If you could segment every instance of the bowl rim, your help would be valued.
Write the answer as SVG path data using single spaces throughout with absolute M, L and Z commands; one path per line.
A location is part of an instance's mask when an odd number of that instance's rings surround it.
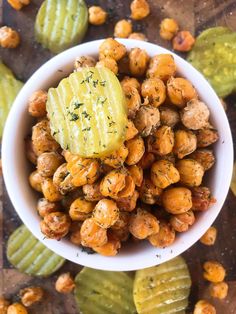
M 75 263 L 85 266 L 104 270 L 123 271 L 130 271 L 153 266 L 169 260 L 182 253 L 192 246 L 205 232 L 212 224 L 218 215 L 226 198 L 230 184 L 233 166 L 233 144 L 231 132 L 227 117 L 218 97 L 210 85 L 203 76 L 189 63 L 171 51 L 152 43 L 129 39 L 116 39 L 130 49 L 133 47 L 139 47 L 142 49 L 146 49 L 149 54 L 149 50 L 157 51 L 150 54 L 156 54 L 165 53 L 172 54 L 179 65 L 186 67 L 186 71 L 190 70 L 195 79 L 199 81 L 202 89 L 207 89 L 208 97 L 218 105 L 218 111 L 224 125 L 224 131 L 226 135 L 228 151 L 224 183 L 221 187 L 221 198 L 217 203 L 217 208 L 209 217 L 204 214 L 207 219 L 203 219 L 201 227 L 192 236 L 191 229 L 186 233 L 185 239 L 180 238 L 173 249 L 173 246 L 163 249 L 159 249 L 152 247 L 152 255 L 142 256 L 143 258 L 134 259 L 135 254 L 126 257 L 121 254 L 114 257 L 106 257 L 99 255 L 88 255 L 78 248 L 73 256 L 67 256 L 69 247 L 67 242 L 67 251 L 64 245 L 66 240 L 58 241 L 54 240 L 44 239 L 39 229 L 39 220 L 38 222 L 38 228 L 33 220 L 32 223 L 25 214 L 26 213 L 22 206 L 27 206 L 26 198 L 24 200 L 24 191 L 30 187 L 22 187 L 19 178 L 17 178 L 17 157 L 12 156 L 15 152 L 11 144 L 17 141 L 11 134 L 17 136 L 17 126 L 20 120 L 16 124 L 16 115 L 24 109 L 20 108 L 27 105 L 22 104 L 24 96 L 27 92 L 36 90 L 32 87 L 38 79 L 45 80 L 45 74 L 49 70 L 51 76 L 53 71 L 58 71 L 60 64 L 66 65 L 74 61 L 75 56 L 82 55 L 84 50 L 93 51 L 87 54 L 97 54 L 99 45 L 105 40 L 103 38 L 78 45 L 63 52 L 55 56 L 42 65 L 27 81 L 17 96 L 12 106 L 5 125 L 2 141 L 2 160 L 4 181 L 10 198 L 15 209 L 23 222 L 36 237 L 45 245 L 54 252 Z M 16 162 L 11 165 L 12 161 Z M 190 234 L 189 238 L 187 234 Z

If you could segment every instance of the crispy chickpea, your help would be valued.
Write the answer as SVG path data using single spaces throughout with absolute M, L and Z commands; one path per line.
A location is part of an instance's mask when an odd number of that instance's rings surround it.
M 118 207 L 120 210 L 129 212 L 133 211 L 136 207 L 137 202 L 139 195 L 139 193 L 135 190 L 133 194 L 133 195 L 127 197 L 119 198 L 116 199 L 116 203 Z
M 197 211 L 206 211 L 211 205 L 215 203 L 215 199 L 211 196 L 211 192 L 210 192 L 209 188 L 205 187 L 194 187 L 192 190 L 192 204 L 193 202 L 192 210 Z
M 139 191 L 140 195 L 140 199 L 143 200 L 141 201 L 147 204 L 154 204 L 159 200 L 162 193 L 162 189 L 159 188 L 154 185 L 150 179 L 145 178 L 143 181 Z
M 214 245 L 214 244 L 216 240 L 217 234 L 217 229 L 213 226 L 209 228 L 200 239 L 200 242 L 205 245 L 209 246 Z
M 145 151 L 145 152 L 140 160 L 137 165 L 138 166 L 144 170 L 149 169 L 152 165 L 155 160 L 155 155 L 152 153 Z
M 181 159 L 183 160 L 179 160 L 176 164 L 176 168 L 178 169 L 180 177 L 180 182 L 185 185 L 190 186 L 199 186 L 202 182 L 203 177 L 204 173 L 204 169 L 202 165 L 195 160 L 191 159 Z
M 219 283 L 215 283 L 211 284 L 210 289 L 210 293 L 211 297 L 217 298 L 220 299 L 225 299 L 227 297 L 228 291 L 228 284 L 225 282 L 221 282 Z
M 0 27 L 0 46 L 3 48 L 15 48 L 19 45 L 20 41 L 20 37 L 18 32 L 9 27 L 5 26 L 1 26 L 3 27 Z
M 64 158 L 59 154 L 56 152 L 45 152 L 40 155 L 37 160 L 37 169 L 40 174 L 41 175 L 45 177 L 51 177 L 57 169 L 63 162 Z
M 174 38 L 172 43 L 173 45 L 173 49 L 179 51 L 186 52 L 191 50 L 195 42 L 195 38 L 193 37 L 189 31 L 179 31 Z
M 156 186 L 163 189 L 167 187 L 172 184 L 176 183 L 180 180 L 180 176 L 178 171 L 171 162 L 170 162 L 166 160 L 161 160 L 154 162 L 151 168 L 151 179 L 155 186 Z
M 167 85 L 167 90 L 168 96 L 172 104 L 173 104 L 180 108 L 183 108 L 186 104 L 189 101 L 197 98 L 197 93 L 195 89 L 191 83 L 187 80 L 181 77 L 177 77 L 177 78 L 172 77 L 168 80 Z
M 194 133 L 190 131 L 182 130 L 177 130 L 175 133 L 175 141 L 173 151 L 176 156 L 180 159 L 190 154 L 196 150 L 197 146 L 197 139 Z
M 44 292 L 42 288 L 40 287 L 26 287 L 28 288 L 21 289 L 20 292 L 21 301 L 24 306 L 28 307 L 37 302 L 41 301 L 42 297 L 43 299 Z
M 35 171 L 31 173 L 29 177 L 29 182 L 32 188 L 37 191 L 40 192 L 42 192 L 42 182 L 43 182 L 45 178 L 40 175 L 38 171 Z
M 41 185 L 42 189 L 42 192 L 45 198 L 50 202 L 56 202 L 61 200 L 62 198 L 63 197 L 58 188 L 53 182 L 54 181 L 50 178 L 45 178 L 47 179 L 44 179 Z
M 89 56 L 80 56 L 75 59 L 74 66 L 74 70 L 77 72 L 81 71 L 83 68 L 88 67 L 94 67 L 96 64 L 96 60 L 92 57 L 88 55 Z
M 124 144 L 122 144 L 119 149 L 113 152 L 109 155 L 101 159 L 103 163 L 108 165 L 114 168 L 119 168 L 124 165 L 123 164 L 125 160 L 128 155 L 129 152 L 127 148 Z
M 152 106 L 157 107 L 159 106 L 165 101 L 166 97 L 166 88 L 162 80 L 157 78 L 148 78 L 150 79 L 146 79 L 142 84 L 141 89 L 141 93 L 143 97 L 148 99 L 149 104 L 154 105 Z
M 125 162 L 126 162 L 127 165 L 133 165 L 139 162 L 143 155 L 145 151 L 145 148 L 143 139 L 139 136 L 136 137 L 126 142 L 126 147 L 127 147 L 129 152 Z
M 219 135 L 217 131 L 213 129 L 207 128 L 199 130 L 196 132 L 197 142 L 197 147 L 202 148 L 209 146 L 214 143 L 219 139 Z
M 105 228 L 109 228 L 118 220 L 119 216 L 119 210 L 115 202 L 111 200 L 107 199 L 101 199 L 96 205 L 93 212 L 93 218 L 94 220 L 100 227 Z
M 61 212 L 53 212 L 43 217 L 45 218 L 40 223 L 42 233 L 44 233 L 47 238 L 58 239 L 59 239 L 65 236 L 69 231 L 70 225 L 71 223 L 69 215 L 66 214 Z
M 214 306 L 208 302 L 204 300 L 199 300 L 201 301 L 198 301 L 195 305 L 193 314 L 216 314 L 216 310 Z
M 164 221 L 160 221 L 159 228 L 159 232 L 158 232 L 155 234 L 149 236 L 148 239 L 151 244 L 156 247 L 160 248 L 164 248 L 171 245 L 174 242 L 175 238 L 175 231 L 171 226 L 170 224 Z
M 72 222 L 70 230 L 70 240 L 73 244 L 77 245 L 81 245 L 81 233 L 80 235 L 81 225 L 82 225 L 81 222 L 73 221 L 75 222 Z
M 180 116 L 181 116 L 181 120 L 184 126 L 189 129 L 196 130 L 204 128 L 208 126 L 209 126 L 209 120 L 210 112 L 207 106 L 202 102 L 197 99 L 191 99 L 187 104 L 181 111 Z
M 89 23 L 93 25 L 101 25 L 105 23 L 107 18 L 107 12 L 99 6 L 91 6 L 89 9 Z
M 126 168 L 128 169 L 128 170 L 133 179 L 134 182 L 136 186 L 140 187 L 142 183 L 143 179 L 143 170 L 140 166 L 136 165 L 132 165 Z
M 115 198 L 119 199 L 120 198 L 125 198 L 132 197 L 133 194 L 135 190 L 135 184 L 133 179 L 132 176 L 127 174 L 126 178 L 125 179 L 125 187 L 119 192 Z
M 54 139 L 51 135 L 50 124 L 49 126 L 49 121 L 45 119 L 43 119 L 35 125 L 33 126 L 32 131 L 32 137 L 33 149 L 36 155 L 38 156 L 44 152 L 57 151 L 60 146 Z
M 170 127 L 166 126 L 162 126 L 157 129 L 157 130 L 152 136 L 148 138 L 148 148 L 149 152 L 152 152 L 161 156 L 167 155 L 167 154 L 171 153 L 172 150 L 174 146 L 174 133 Z
M 113 58 L 105 57 L 107 58 L 103 58 L 103 59 L 96 63 L 96 67 L 100 68 L 105 67 L 109 69 L 116 75 L 118 74 L 118 65 L 116 61 L 117 60 L 111 59 Z
M 3 297 L 0 297 L 0 313 L 3 314 L 7 314 L 7 310 L 10 305 L 10 302 Z
M 127 240 L 129 236 L 129 224 L 130 214 L 127 212 L 120 212 L 119 214 L 119 218 L 116 222 L 109 230 L 109 231 L 112 235 L 112 236 L 116 238 L 122 242 Z
M 88 201 L 98 201 L 102 199 L 103 197 L 103 196 L 100 191 L 100 182 L 98 182 L 91 184 L 87 184 L 82 187 L 84 195 L 84 198 Z
M 180 118 L 179 114 L 174 108 L 166 107 L 161 106 L 160 109 L 160 120 L 162 125 L 166 125 L 173 128 L 174 126 L 180 122 Z
M 13 8 L 16 10 L 21 10 L 22 7 L 29 4 L 31 0 L 7 0 L 7 1 L 12 7 Z
M 139 92 L 141 90 L 141 86 L 139 82 L 136 78 L 127 76 L 125 76 L 120 83 L 121 83 L 122 87 L 129 86 L 136 88 Z
M 119 21 L 115 24 L 114 33 L 114 37 L 123 38 L 128 38 L 128 37 L 132 32 L 132 25 L 131 21 L 123 19 Z
M 139 93 L 137 89 L 134 87 L 130 85 L 123 85 L 122 87 L 123 89 L 126 101 L 126 103 L 128 110 L 128 118 L 134 118 L 141 105 L 141 98 Z
M 63 163 L 62 165 L 58 167 L 53 176 L 53 182 L 56 187 L 57 185 L 57 187 L 61 194 L 65 195 L 66 194 L 74 189 L 75 189 L 75 187 L 72 182 L 72 176 L 67 169 L 67 163 Z
M 147 73 L 147 77 L 152 78 L 158 78 L 166 82 L 169 78 L 175 75 L 176 71 L 176 65 L 174 59 L 174 57 L 170 54 L 161 54 L 157 55 L 152 58 L 151 59 Z
M 104 256 L 113 256 L 117 255 L 119 248 L 120 250 L 121 245 L 120 240 L 116 238 L 118 237 L 112 236 L 110 235 L 108 239 L 108 242 L 102 246 L 97 247 L 93 247 L 93 250 L 98 253 Z
M 170 220 L 170 223 L 174 230 L 178 232 L 184 232 L 188 230 L 191 225 L 195 222 L 195 218 L 194 214 L 191 210 L 184 213 L 172 216 Z
M 135 33 L 131 33 L 128 38 L 131 39 L 139 40 L 144 41 L 148 41 L 148 40 L 145 34 L 137 32 L 133 32 Z
M 160 114 L 159 109 L 149 105 L 144 105 L 146 106 L 141 106 L 141 107 L 137 113 L 134 121 L 135 125 L 139 132 L 141 136 L 145 137 L 153 133 L 157 128 L 160 124 Z
M 200 163 L 203 167 L 205 171 L 209 170 L 214 164 L 215 162 L 215 158 L 213 153 L 212 150 L 206 149 L 199 149 L 195 151 L 190 155 L 189 154 L 189 158 L 193 159 Z
M 80 197 L 76 199 L 75 199 L 70 206 L 69 213 L 70 216 L 73 221 L 78 221 L 84 220 L 89 217 L 87 216 L 89 215 L 82 215 L 85 214 L 90 214 L 93 210 L 95 206 L 95 204 L 86 200 L 81 197 Z M 80 219 L 84 217 L 87 217 L 84 219 Z
M 47 93 L 48 92 L 41 90 L 37 90 L 39 91 L 34 92 L 30 98 L 29 97 L 28 106 L 28 111 L 30 115 L 34 117 L 39 118 L 45 117 L 47 113 L 46 109 Z
M 131 121 L 133 120 L 128 120 L 126 133 L 126 137 L 125 140 L 127 141 L 135 137 L 138 133 L 138 128 L 137 130 L 133 122 Z
M 69 293 L 73 291 L 75 287 L 75 283 L 73 278 L 72 277 L 69 272 L 68 273 L 64 273 L 60 275 L 57 279 L 55 283 L 55 288 L 57 292 L 67 294 L 65 293 Z
M 163 39 L 167 40 L 171 40 L 177 32 L 179 29 L 179 27 L 177 23 L 174 19 L 168 18 L 166 18 L 162 20 L 160 26 L 160 35 Z
M 130 73 L 134 76 L 135 76 L 139 77 L 144 75 L 147 69 L 148 64 L 149 60 L 149 57 L 147 53 L 144 49 L 136 48 L 132 48 L 130 52 L 129 53 L 129 65 Z
M 102 246 L 107 243 L 108 240 L 107 235 L 107 230 L 103 228 L 102 228 L 96 224 L 93 218 L 87 218 L 83 223 L 81 227 L 81 232 L 80 230 L 81 236 L 81 242 L 83 246 L 86 246 L 91 248 L 95 247 Z
M 182 187 L 174 187 L 176 188 L 171 188 L 164 191 L 162 195 L 162 199 L 163 205 L 167 212 L 171 213 L 172 214 L 181 214 L 186 212 L 190 210 L 192 206 L 192 203 L 191 192 L 189 189 Z
M 27 310 L 22 304 L 18 303 L 14 303 L 10 305 L 7 310 L 7 314 L 28 314 L 28 311 Z
M 37 210 L 39 214 L 41 217 L 45 217 L 46 215 L 51 213 L 54 212 L 58 212 L 60 209 L 60 204 L 55 202 L 49 202 L 48 200 L 44 198 L 40 198 L 37 203 Z
M 36 165 L 37 163 L 37 157 L 33 149 L 33 147 L 32 140 L 29 138 L 28 137 L 25 141 L 25 151 L 27 159 L 33 164 Z
M 207 280 L 214 283 L 222 282 L 224 280 L 226 273 L 226 272 L 223 266 L 219 262 L 215 261 L 208 261 L 203 264 L 204 274 L 203 272 L 203 277 Z
M 143 19 L 148 16 L 150 12 L 150 8 L 148 2 L 145 0 L 133 0 L 131 3 L 130 7 L 131 11 L 131 18 L 135 20 L 139 20 Z
M 118 61 L 125 56 L 126 52 L 126 47 L 122 44 L 119 43 L 119 42 L 112 38 L 108 38 L 104 40 L 104 42 L 100 45 L 99 50 L 99 59 L 103 59 L 104 58 L 109 57 L 115 60 L 116 61 Z
M 124 189 L 126 184 L 126 176 L 127 174 L 123 171 L 118 170 L 114 170 L 110 172 L 102 179 L 102 180 L 100 184 L 100 191 L 104 196 L 108 197 L 108 196 L 113 198 L 116 197 L 117 197 L 118 193 Z

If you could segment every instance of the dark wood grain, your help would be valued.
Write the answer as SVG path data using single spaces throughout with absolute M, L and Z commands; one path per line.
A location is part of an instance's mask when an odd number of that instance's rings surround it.
M 151 15 L 143 21 L 134 23 L 134 30 L 144 32 L 150 41 L 171 49 L 171 45 L 160 38 L 158 28 L 161 20 L 165 17 L 174 17 L 183 29 L 187 29 L 196 34 L 208 27 L 219 25 L 227 26 L 236 31 L 236 0 L 230 0 L 153 0 L 149 0 L 151 7 Z M 74 301 L 72 296 L 62 296 L 56 293 L 53 286 L 57 273 L 49 279 L 37 279 L 19 273 L 10 266 L 5 255 L 5 244 L 10 233 L 21 223 L 11 204 L 6 191 L 0 180 L 0 288 L 0 292 L 13 300 L 17 300 L 17 293 L 21 287 L 31 284 L 37 284 L 44 287 L 48 293 L 44 303 L 31 308 L 30 313 L 57 314 L 76 314 Z M 236 298 L 235 290 L 236 272 L 236 199 L 231 190 L 220 214 L 214 224 L 218 230 L 218 237 L 215 245 L 209 248 L 198 242 L 184 254 L 190 268 L 193 282 L 189 312 L 190 313 L 193 305 L 203 293 L 207 286 L 202 277 L 202 264 L 205 260 L 214 259 L 222 263 L 227 269 L 227 280 L 232 282 L 230 298 Z M 14 11 L 4 0 L 0 6 L 0 24 L 8 25 L 19 30 L 22 40 L 20 47 L 11 51 L 0 49 L 1 58 L 15 73 L 21 80 L 26 81 L 35 70 L 42 64 L 53 56 L 50 52 L 44 49 L 34 41 L 34 24 L 35 16 L 42 0 L 33 0 L 30 5 L 19 12 Z M 115 22 L 120 19 L 129 16 L 129 6 L 131 1 L 104 0 L 96 1 L 88 0 L 87 5 L 98 4 L 110 12 L 109 20 L 105 25 L 97 27 L 90 26 L 84 41 L 112 36 Z M 236 144 L 236 97 L 232 96 L 226 99 L 228 107 L 227 113 L 232 130 L 234 143 Z M 80 270 L 80 266 L 67 262 L 59 272 L 69 269 L 74 275 Z M 235 314 L 235 306 L 227 306 L 227 301 L 225 306 L 221 308 L 219 314 Z M 205 292 L 205 297 L 209 296 Z

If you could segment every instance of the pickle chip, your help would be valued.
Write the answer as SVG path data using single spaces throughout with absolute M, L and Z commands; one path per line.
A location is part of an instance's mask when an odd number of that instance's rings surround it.
M 134 300 L 138 314 L 179 314 L 184 313 L 188 305 L 188 297 L 190 292 L 191 282 L 189 271 L 187 266 L 183 258 L 179 256 L 171 260 L 160 265 L 149 268 L 138 270 L 135 275 L 133 296 L 134 294 Z
M 76 283 L 75 294 L 76 302 L 80 313 L 89 314 L 132 314 L 136 313 L 135 307 L 132 294 L 133 288 L 133 279 L 128 274 L 121 272 L 102 271 L 84 267 L 75 279 L 75 285 Z
M 69 77 L 62 80 L 59 84 L 57 88 L 50 88 L 48 92 L 47 110 L 49 116 L 52 135 L 64 150 L 69 150 L 72 154 L 77 154 L 83 157 L 100 157 L 109 153 L 119 148 L 125 137 L 127 121 L 126 107 L 122 89 L 118 79 L 108 68 L 99 68 L 87 67 L 78 72 L 72 73 Z
M 209 81 L 212 86 L 215 90 L 219 97 L 225 97 L 227 96 L 236 90 L 236 73 L 235 69 L 236 65 L 236 44 L 235 46 L 236 38 L 236 33 L 225 27 L 214 27 L 216 28 L 211 28 L 204 31 L 197 37 L 195 44 L 188 56 L 188 61 L 206 77 Z
M 22 225 L 17 229 L 15 230 L 9 238 L 7 245 L 7 257 L 10 263 L 16 268 L 20 271 L 29 275 L 46 277 L 50 275 L 59 269 L 64 263 L 65 259 L 57 255 L 47 248 L 38 240 L 37 240 L 25 226 L 26 225 Z
M 86 5 L 83 0 L 45 0 L 41 6 L 37 14 L 35 25 L 35 36 L 37 41 L 54 53 L 58 53 L 72 46 L 81 42 L 87 30 L 88 24 L 88 10 Z
M 231 190 L 236 197 L 236 163 L 234 163 L 233 170 L 233 172 L 230 186 Z

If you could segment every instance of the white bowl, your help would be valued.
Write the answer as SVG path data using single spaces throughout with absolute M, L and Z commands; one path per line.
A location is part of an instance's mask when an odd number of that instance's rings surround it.
M 26 83 L 15 100 L 5 126 L 2 145 L 2 156 L 4 179 L 11 200 L 17 212 L 24 223 L 35 236 L 54 252 L 73 262 L 86 266 L 99 269 L 121 271 L 135 270 L 156 265 L 171 259 L 185 251 L 197 241 L 213 223 L 220 211 L 227 195 L 231 178 L 233 163 L 233 147 L 230 127 L 224 110 L 217 96 L 209 84 L 200 73 L 182 58 L 163 48 L 153 44 L 141 41 L 123 39 L 119 41 L 128 48 L 139 47 L 145 49 L 150 56 L 162 53 L 171 53 L 174 57 L 179 73 L 191 81 L 196 88 L 200 97 L 208 106 L 211 112 L 211 121 L 218 130 L 220 137 L 219 141 L 214 145 L 214 149 L 216 157 L 216 163 L 209 176 L 209 186 L 217 202 L 207 211 L 199 214 L 196 223 L 186 232 L 178 235 L 173 245 L 164 249 L 158 249 L 143 241 L 137 244 L 127 245 L 116 257 L 105 257 L 98 254 L 89 255 L 77 246 L 64 239 L 60 241 L 45 239 L 40 230 L 39 223 L 40 219 L 36 211 L 37 196 L 32 190 L 28 182 L 28 176 L 30 172 L 30 166 L 25 156 L 24 139 L 31 129 L 32 125 L 32 120 L 27 112 L 27 102 L 32 93 L 39 89 L 46 89 L 58 83 L 60 79 L 72 71 L 74 59 L 80 55 L 97 55 L 99 46 L 103 40 L 99 40 L 86 43 L 70 49 L 54 57 L 38 69 Z

